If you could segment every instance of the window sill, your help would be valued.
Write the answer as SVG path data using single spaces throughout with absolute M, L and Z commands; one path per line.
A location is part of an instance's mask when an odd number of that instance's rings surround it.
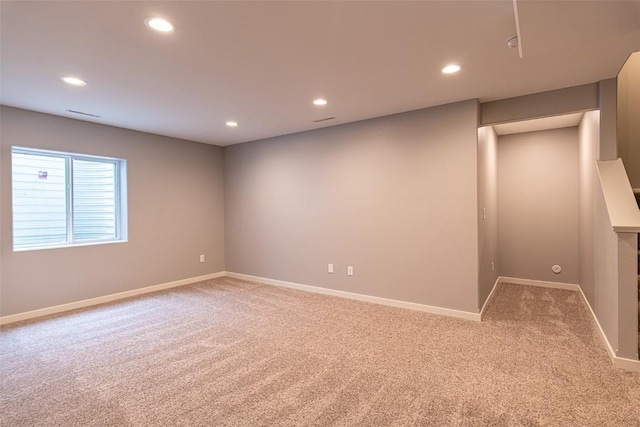
M 13 252 L 24 252 L 45 250 L 58 249 L 80 247 L 92 246 L 113 244 L 124 243 L 128 242 L 127 238 L 122 240 L 95 241 L 90 242 L 78 243 L 56 245 L 40 246 L 29 247 L 13 249 Z

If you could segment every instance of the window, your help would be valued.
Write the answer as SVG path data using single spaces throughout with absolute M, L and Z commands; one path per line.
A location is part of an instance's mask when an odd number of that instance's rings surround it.
M 126 241 L 126 160 L 16 147 L 12 147 L 12 195 L 13 217 L 13 250 L 26 250 L 121 241 Z

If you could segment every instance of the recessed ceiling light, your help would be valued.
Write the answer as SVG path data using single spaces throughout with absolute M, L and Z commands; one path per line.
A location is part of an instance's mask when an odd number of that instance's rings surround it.
M 165 20 L 161 18 L 153 17 L 145 19 L 145 24 L 150 28 L 156 31 L 163 33 L 169 33 L 173 31 L 174 27 L 170 22 Z
M 327 100 L 320 98 L 313 100 L 313 104 L 317 106 L 322 106 L 327 104 Z
M 442 69 L 442 72 L 446 74 L 450 74 L 458 72 L 461 68 L 460 65 L 454 64 L 452 64 L 447 66 Z
M 61 78 L 65 83 L 76 86 L 84 86 L 88 83 L 80 79 L 75 77 L 68 76 L 66 77 Z
M 227 121 L 226 124 L 226 126 L 231 127 L 237 127 L 238 125 L 238 123 L 234 121 Z

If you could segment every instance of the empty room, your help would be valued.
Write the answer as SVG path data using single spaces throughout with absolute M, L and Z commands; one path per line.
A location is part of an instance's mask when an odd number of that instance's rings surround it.
M 634 1 L 63 1 L 0 1 L 0 426 L 640 426 L 640 2 Z

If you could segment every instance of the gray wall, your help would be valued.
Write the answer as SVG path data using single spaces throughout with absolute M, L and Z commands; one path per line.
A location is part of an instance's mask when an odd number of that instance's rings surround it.
M 309 132 L 227 147 L 225 153 L 226 266 L 228 271 L 387 298 L 473 312 L 478 312 L 477 129 L 478 106 L 476 100 L 457 103 Z M 335 274 L 327 274 L 327 263 L 335 264 Z M 347 277 L 347 265 L 354 266 L 355 276 Z
M 618 345 L 618 281 L 617 266 L 618 258 L 617 235 L 612 231 L 604 198 L 595 167 L 588 169 L 595 173 L 594 179 L 596 183 L 593 193 L 594 223 L 593 222 L 594 237 L 593 298 L 590 303 L 607 338 L 614 348 Z M 598 144 L 596 148 L 590 148 L 598 153 L 597 160 L 613 160 L 617 158 L 616 110 L 617 98 L 617 82 L 615 78 L 600 82 L 599 92 L 600 102 L 600 125 L 598 138 L 591 138 Z
M 580 124 L 580 215 L 580 284 L 616 356 L 637 359 L 637 290 L 636 286 L 637 261 L 636 236 L 628 233 L 615 233 L 612 229 L 596 167 L 596 160 L 613 160 L 617 157 L 616 114 L 616 78 L 599 82 L 600 111 L 586 113 Z
M 105 126 L 1 106 L 1 162 L 0 166 L 1 188 L 0 211 L 2 219 L 0 230 L 2 238 L 0 245 L 2 264 L 0 291 L 1 299 L 0 314 L 4 316 L 197 276 L 224 271 L 224 203 L 222 149 L 218 147 Z M 123 158 L 127 160 L 129 241 L 125 243 L 20 252 L 12 252 L 11 178 L 10 171 L 12 145 Z M 199 263 L 199 254 L 206 254 L 206 263 Z
M 536 118 L 547 117 L 576 112 L 598 109 L 598 82 L 584 85 L 565 88 L 522 96 L 483 103 L 482 108 L 481 125 L 496 124 Z
M 492 126 L 488 126 L 478 129 L 478 229 L 479 251 L 479 276 L 478 280 L 479 292 L 479 307 L 483 306 L 493 287 L 498 276 L 498 228 L 497 219 L 498 215 L 497 196 L 497 146 L 498 138 Z M 492 261 L 495 265 L 492 271 Z
M 612 231 L 608 216 L 605 200 L 598 182 L 594 196 L 595 211 L 594 222 L 594 285 L 593 300 L 589 302 L 609 342 L 615 351 L 619 338 L 619 326 L 618 281 L 619 277 L 618 272 L 618 239 L 616 233 Z
M 617 91 L 617 142 L 618 154 L 622 159 L 633 189 L 640 188 L 640 52 L 636 52 L 630 56 L 618 75 L 617 80 L 618 84 Z
M 595 249 L 594 232 L 595 228 L 596 192 L 600 190 L 596 167 L 596 163 L 599 153 L 600 111 L 593 111 L 585 113 L 579 125 L 579 226 L 580 230 L 579 235 L 579 283 L 587 299 L 593 306 L 595 287 L 595 273 L 594 269 L 595 261 Z
M 502 136 L 498 138 L 498 237 L 500 276 L 576 284 L 579 280 L 578 259 L 579 236 L 578 219 L 579 212 L 578 199 L 578 128 L 567 128 Z M 561 265 L 563 270 L 560 274 L 554 274 L 550 268 L 555 264 Z
M 615 349 L 617 356 L 630 359 L 637 360 L 639 356 L 638 341 L 640 337 L 638 335 L 639 315 L 638 310 L 638 263 L 638 255 L 637 250 L 638 246 L 638 233 L 616 233 L 617 240 L 618 297 L 618 341 Z
M 614 78 L 605 80 L 599 82 L 599 98 L 600 120 L 600 136 L 599 134 L 598 160 L 614 160 L 618 158 L 617 147 L 617 80 Z

